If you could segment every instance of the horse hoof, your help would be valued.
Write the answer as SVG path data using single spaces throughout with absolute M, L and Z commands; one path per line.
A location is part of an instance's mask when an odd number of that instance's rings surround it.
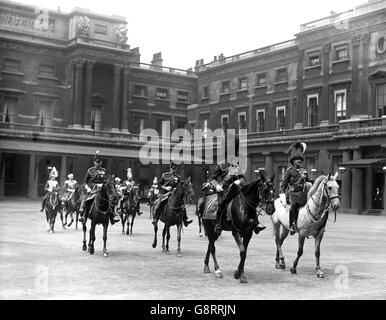
M 87 246 L 85 245 L 83 245 L 82 250 L 85 251 L 87 250 Z
M 279 269 L 285 270 L 286 266 L 285 264 L 279 264 Z
M 152 245 L 152 248 L 156 248 L 157 244 L 155 241 Z
M 49 233 L 52 234 L 53 234 L 54 231 L 53 230 L 49 230 Z
M 104 252 L 103 256 L 106 257 L 108 257 L 108 252 Z
M 323 272 L 319 270 L 317 272 L 317 278 L 325 278 L 325 276 Z
M 89 255 L 93 255 L 94 253 L 94 249 L 90 249 L 89 253 L 91 254 Z
M 203 234 L 201 233 L 200 232 L 199 237 L 203 237 Z
M 240 283 L 248 283 L 247 279 L 243 276 L 240 278 Z
M 297 270 L 294 268 L 290 268 L 291 275 L 292 274 L 297 274 Z
M 177 258 L 178 256 L 179 258 L 183 256 L 182 255 L 179 251 L 177 254 Z
M 209 266 L 205 265 L 204 268 L 204 273 L 210 273 L 210 269 Z
M 236 279 L 240 279 L 241 274 L 237 269 L 234 273 L 234 278 Z
M 220 270 L 216 270 L 215 273 L 216 278 L 221 279 L 219 278 L 223 278 L 222 272 Z

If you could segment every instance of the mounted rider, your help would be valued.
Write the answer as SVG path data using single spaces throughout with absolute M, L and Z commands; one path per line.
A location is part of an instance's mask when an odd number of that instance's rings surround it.
M 161 192 L 161 196 L 155 201 L 154 206 L 154 210 L 155 214 L 152 222 L 155 226 L 158 221 L 163 208 L 167 200 L 172 193 L 175 189 L 180 181 L 181 181 L 181 177 L 176 173 L 177 166 L 174 162 L 170 162 L 170 171 L 162 174 L 159 183 Z M 185 206 L 182 207 L 183 215 L 183 222 L 186 228 L 193 221 L 188 219 Z
M 51 171 L 49 175 L 49 181 L 48 179 L 46 183 L 44 189 L 46 192 L 43 198 L 42 202 L 42 206 L 40 210 L 42 213 L 44 209 L 47 199 L 50 193 L 54 190 L 59 187 L 59 184 L 57 180 L 55 179 L 57 178 L 59 174 L 55 167 L 52 167 Z
M 204 212 L 204 206 L 205 200 L 207 196 L 212 194 L 216 191 L 214 186 L 210 181 L 209 171 L 206 171 L 206 180 L 202 185 L 201 189 L 202 195 L 202 197 L 200 197 L 197 203 L 197 208 L 196 215 L 199 215 L 197 216 L 202 217 Z
M 157 177 L 154 177 L 153 182 L 153 183 L 150 188 L 148 194 L 148 203 L 146 204 L 150 205 L 151 199 L 151 197 L 157 198 L 159 195 L 160 189 L 159 191 L 158 181 Z
M 84 186 L 87 192 L 83 196 L 80 208 L 80 216 L 79 221 L 83 223 L 85 221 L 85 217 L 89 210 L 95 196 L 98 190 L 104 182 L 104 178 L 106 174 L 107 170 L 101 166 L 102 164 L 102 159 L 99 154 L 99 151 L 97 151 L 94 157 L 94 166 L 89 168 L 86 173 L 84 180 Z M 115 210 L 110 214 L 110 219 L 111 225 L 121 220 Z
M 68 179 L 69 180 L 65 180 L 63 187 L 64 193 L 62 197 L 62 201 L 65 202 L 69 201 L 72 197 L 75 191 L 77 185 L 77 181 L 74 178 L 74 177 L 73 173 L 71 173 L 67 175 Z
M 291 206 L 289 212 L 289 218 L 290 234 L 292 235 L 297 232 L 297 220 L 300 207 L 305 205 L 307 201 L 307 188 L 310 184 L 307 175 L 307 170 L 302 167 L 304 160 L 304 152 L 306 151 L 307 145 L 304 143 L 297 142 L 290 145 L 288 152 L 289 154 L 289 161 L 292 165 L 287 170 L 282 183 L 280 197 L 282 204 L 286 207 L 289 203 Z
M 122 194 L 122 196 L 119 201 L 118 203 L 118 207 L 119 207 L 121 212 L 123 212 L 123 205 L 124 201 L 126 201 L 134 187 L 137 186 L 134 179 L 133 178 L 132 169 L 128 167 L 127 172 L 127 179 L 123 181 L 122 185 L 120 186 L 119 190 Z M 143 214 L 140 211 L 139 202 L 138 200 L 137 207 L 137 211 L 138 215 L 139 215 Z

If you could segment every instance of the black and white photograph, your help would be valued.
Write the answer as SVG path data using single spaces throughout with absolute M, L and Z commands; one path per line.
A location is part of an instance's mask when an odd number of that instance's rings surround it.
M 233 319 L 242 317 L 239 302 L 263 300 L 386 300 L 386 0 L 305 1 L 207 0 L 119 0 L 101 1 L 79 0 L 0 0 L 0 300 L 123 300 L 140 309 L 147 319 L 204 318 L 219 317 Z

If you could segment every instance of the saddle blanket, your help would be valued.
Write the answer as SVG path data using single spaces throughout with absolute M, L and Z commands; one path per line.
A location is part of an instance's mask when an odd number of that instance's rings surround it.
M 206 197 L 204 207 L 203 219 L 212 220 L 216 220 L 217 216 L 218 203 L 217 198 L 217 194 L 213 194 L 211 195 Z

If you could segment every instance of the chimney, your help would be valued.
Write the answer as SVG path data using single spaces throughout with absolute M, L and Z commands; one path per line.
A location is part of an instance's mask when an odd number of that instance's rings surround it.
M 151 63 L 155 68 L 153 69 L 162 70 L 162 64 L 163 60 L 161 54 L 161 52 L 159 52 L 154 54 L 153 55 L 153 61 L 152 59 Z

